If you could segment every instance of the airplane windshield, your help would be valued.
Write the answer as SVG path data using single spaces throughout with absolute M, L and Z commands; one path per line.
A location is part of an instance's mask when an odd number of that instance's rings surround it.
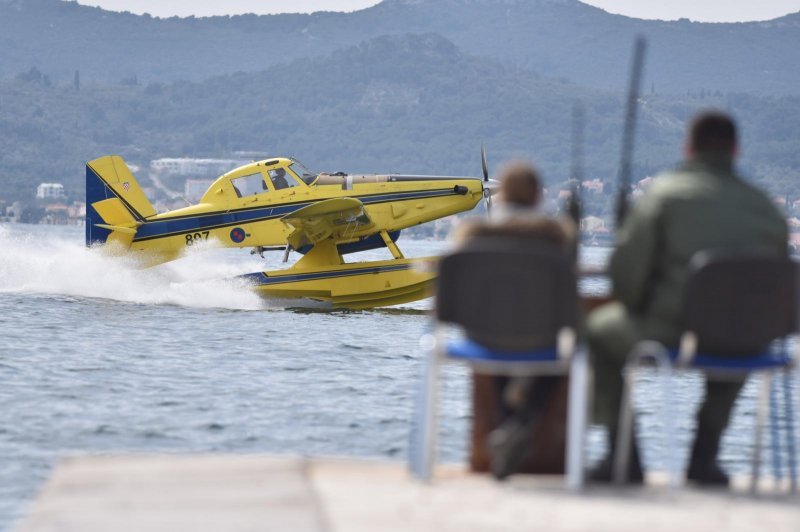
M 295 161 L 289 167 L 291 171 L 295 174 L 307 184 L 311 184 L 316 178 L 317 174 L 308 169 L 300 163 Z

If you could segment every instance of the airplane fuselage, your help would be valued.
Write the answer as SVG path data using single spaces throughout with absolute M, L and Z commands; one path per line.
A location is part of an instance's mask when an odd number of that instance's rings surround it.
M 351 308 L 367 308 L 403 303 L 427 297 L 436 275 L 427 258 L 405 258 L 394 240 L 402 229 L 472 209 L 483 198 L 485 182 L 478 178 L 425 176 L 314 174 L 292 159 L 279 158 L 250 163 L 218 177 L 196 205 L 158 214 L 120 156 L 105 156 L 87 163 L 87 206 L 86 245 L 106 248 L 111 253 L 135 253 L 146 266 L 178 258 L 193 246 L 250 247 L 259 252 L 268 247 L 299 251 L 304 255 L 289 268 L 242 276 L 258 292 L 267 296 L 312 298 Z M 386 246 L 393 256 L 391 260 L 347 263 L 343 258 L 346 253 Z
M 285 158 L 249 164 L 218 178 L 198 204 L 154 216 L 139 228 L 131 244 L 131 250 L 177 256 L 188 247 L 207 241 L 214 241 L 226 247 L 285 246 L 290 229 L 280 219 L 302 208 L 324 200 L 338 198 L 355 198 L 361 201 L 368 216 L 376 225 L 367 232 L 355 232 L 349 240 L 353 242 L 382 230 L 392 232 L 471 209 L 481 200 L 483 192 L 481 181 L 475 178 L 379 175 L 359 176 L 335 176 L 322 174 L 308 184 L 297 178 L 295 186 L 275 190 L 267 172 L 279 168 L 288 171 L 292 161 Z M 262 174 L 264 189 L 249 194 L 236 193 L 234 186 L 239 178 Z

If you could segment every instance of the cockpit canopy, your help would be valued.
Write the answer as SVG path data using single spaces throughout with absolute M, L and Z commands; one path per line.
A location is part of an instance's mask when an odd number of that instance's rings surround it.
M 312 184 L 318 179 L 318 174 L 311 171 L 300 163 L 291 159 L 280 158 L 262 161 L 249 164 L 236 169 L 222 176 L 214 183 L 206 194 L 207 196 L 212 193 L 234 195 L 238 198 L 244 198 L 286 190 L 298 187 L 304 187 Z M 211 199 L 213 195 L 206 198 Z
M 317 178 L 319 174 L 310 170 L 298 161 L 292 160 L 292 162 L 288 168 L 304 182 L 309 185 L 313 183 Z

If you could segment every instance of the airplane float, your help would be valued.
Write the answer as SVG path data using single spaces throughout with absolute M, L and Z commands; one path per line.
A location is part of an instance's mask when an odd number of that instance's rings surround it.
M 483 197 L 490 198 L 494 181 L 489 179 L 483 151 L 483 178 L 395 175 L 356 175 L 313 173 L 291 158 L 273 158 L 247 164 L 220 176 L 210 187 L 198 204 L 158 214 L 121 157 L 112 154 L 86 163 L 86 244 L 93 247 L 105 245 L 119 253 L 135 253 L 147 266 L 178 259 L 188 248 L 203 243 L 225 247 L 252 248 L 255 254 L 277 249 L 285 251 L 284 262 L 292 249 L 304 255 L 288 269 L 251 273 L 243 276 L 257 292 L 267 296 L 308 298 L 330 302 L 333 306 L 358 309 L 393 305 L 429 297 L 436 269 L 421 267 L 434 258 L 405 258 L 396 243 L 400 230 L 474 208 Z M 343 255 L 386 246 L 393 258 L 389 260 L 345 263 Z

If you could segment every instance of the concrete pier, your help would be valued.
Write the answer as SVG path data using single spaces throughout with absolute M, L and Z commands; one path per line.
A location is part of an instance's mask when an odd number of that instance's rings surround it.
M 61 461 L 27 515 L 17 528 L 18 532 L 249 531 L 531 531 L 662 531 L 742 531 L 797 532 L 800 528 L 800 497 L 768 492 L 755 497 L 743 492 L 744 478 L 734 490 L 669 489 L 656 477 L 644 488 L 614 489 L 594 486 L 579 495 L 566 491 L 561 477 L 519 475 L 503 483 L 453 467 L 439 467 L 435 481 L 427 486 L 411 480 L 402 463 L 348 459 L 247 455 L 80 456 Z

